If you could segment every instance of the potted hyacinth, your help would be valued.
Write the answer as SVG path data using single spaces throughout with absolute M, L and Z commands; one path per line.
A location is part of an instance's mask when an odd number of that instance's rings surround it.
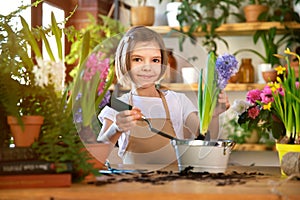
M 75 122 L 77 126 L 78 131 L 84 143 L 96 143 L 96 133 L 92 132 L 99 132 L 95 128 L 99 127 L 99 125 L 94 126 L 94 121 L 101 108 L 101 104 L 107 104 L 102 100 L 107 101 L 110 95 L 108 90 L 112 83 L 114 75 L 113 64 L 112 66 L 113 60 L 109 51 L 105 52 L 102 44 L 98 46 L 90 53 L 88 52 L 90 48 L 89 47 L 90 34 L 88 30 L 83 37 L 82 55 L 78 70 L 76 74 L 75 80 L 72 92 L 72 106 Z
M 216 56 L 214 52 L 210 52 L 209 54 L 207 67 L 206 70 L 206 80 L 203 81 L 203 70 L 200 71 L 199 83 L 198 94 L 198 102 L 200 122 L 200 130 L 202 134 L 207 133 L 209 125 L 211 122 L 217 103 L 218 96 L 221 91 L 226 87 L 231 76 L 238 72 L 238 63 L 236 59 L 233 55 L 227 54 L 220 56 L 216 59 Z M 204 81 L 204 87 L 202 86 Z
M 95 168 L 100 168 L 104 165 L 105 161 L 114 146 L 109 143 L 97 143 L 96 138 L 100 131 L 101 125 L 97 118 L 98 114 L 105 105 L 109 103 L 110 97 L 110 93 L 109 89 L 114 79 L 114 71 L 113 58 L 117 42 L 117 40 L 111 39 L 105 40 L 94 48 L 93 50 L 90 50 L 90 32 L 86 31 L 83 36 L 82 43 L 81 57 L 74 80 L 71 97 L 72 103 L 73 116 L 78 133 L 85 147 L 81 151 L 87 151 L 93 160 L 89 162 L 93 163 Z
M 217 103 L 220 92 L 226 87 L 228 80 L 238 69 L 238 63 L 234 56 L 226 54 L 217 58 L 214 52 L 211 51 L 208 56 L 208 60 L 206 70 L 206 79 L 203 81 L 203 69 L 201 69 L 199 77 L 198 100 L 200 124 L 200 136 L 205 135 L 204 140 L 200 137 L 195 140 L 187 140 L 183 141 L 179 140 L 172 140 L 172 143 L 175 149 L 178 161 L 178 165 L 180 172 L 188 167 L 192 167 L 192 171 L 197 172 L 224 173 L 226 170 L 229 157 L 231 150 L 234 146 L 235 142 L 230 140 L 222 140 L 218 138 L 215 133 L 211 134 L 208 131 L 208 127 L 212 120 L 214 112 L 222 112 L 222 108 L 220 109 Z
M 188 167 L 192 167 L 192 171 L 197 172 L 224 173 L 226 169 L 230 153 L 235 143 L 230 140 L 220 140 L 215 136 L 210 137 L 210 133 L 208 131 L 208 127 L 212 120 L 213 115 L 219 108 L 217 103 L 220 92 L 226 87 L 228 80 L 238 69 L 238 63 L 234 56 L 226 54 L 217 58 L 214 52 L 211 51 L 208 56 L 208 61 L 206 69 L 206 80 L 203 79 L 203 70 L 200 71 L 199 80 L 198 98 L 200 125 L 200 132 L 206 135 L 204 140 L 200 139 L 192 140 L 171 140 L 177 156 L 179 169 L 181 171 Z
M 292 55 L 297 57 L 299 59 L 299 55 L 287 49 L 283 52 L 287 55 L 283 56 L 276 55 L 281 58 L 285 58 L 287 65 L 286 67 L 280 66 L 276 67 L 277 74 L 279 75 L 276 82 L 268 82 L 264 89 L 262 90 L 255 89 L 248 92 L 247 99 L 249 105 L 244 112 L 240 114 L 238 121 L 242 126 L 255 127 L 266 132 L 266 133 L 271 132 L 273 137 L 276 141 L 276 147 L 279 153 L 280 161 L 284 154 L 290 151 L 300 151 L 300 141 L 299 137 L 300 133 L 300 120 L 299 116 L 300 112 L 300 90 L 298 78 L 295 74 L 295 70 L 291 66 L 288 57 Z M 284 148 L 284 152 L 280 151 Z

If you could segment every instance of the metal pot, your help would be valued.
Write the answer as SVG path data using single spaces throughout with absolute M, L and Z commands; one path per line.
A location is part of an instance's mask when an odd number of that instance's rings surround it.
M 184 171 L 187 167 L 191 167 L 191 171 L 196 172 L 224 173 L 226 171 L 230 153 L 236 143 L 231 140 L 218 140 L 214 141 L 194 140 L 181 140 L 175 139 L 177 140 L 171 140 L 171 144 L 172 144 L 175 150 L 176 156 L 177 158 L 179 171 Z

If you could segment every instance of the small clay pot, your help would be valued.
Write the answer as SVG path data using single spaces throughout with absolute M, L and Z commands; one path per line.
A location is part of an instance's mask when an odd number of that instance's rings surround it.
M 246 20 L 246 22 L 256 22 L 261 21 L 257 18 L 259 18 L 259 15 L 265 12 L 268 12 L 269 8 L 268 6 L 262 5 L 248 5 L 243 8 Z
M 272 69 L 272 70 L 267 71 L 263 71 L 262 73 L 263 77 L 266 82 L 275 82 L 277 77 L 277 71 L 276 71 Z
M 239 76 L 237 72 L 236 74 L 232 75 L 228 81 L 230 83 L 237 83 L 239 78 Z

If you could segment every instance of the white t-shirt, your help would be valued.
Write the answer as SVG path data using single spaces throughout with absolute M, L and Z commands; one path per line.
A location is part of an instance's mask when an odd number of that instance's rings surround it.
M 166 101 L 170 112 L 170 117 L 175 131 L 176 137 L 180 139 L 184 139 L 183 128 L 185 121 L 190 113 L 194 112 L 198 112 L 198 110 L 189 98 L 185 94 L 167 90 L 168 91 L 162 91 L 165 96 Z M 158 97 L 146 97 L 134 95 L 127 93 L 118 98 L 122 101 L 128 103 L 132 95 L 132 104 L 136 107 L 140 108 L 143 114 L 147 118 L 165 118 L 166 116 L 165 110 L 163 106 L 162 99 Z M 115 121 L 116 117 L 117 111 L 107 106 L 103 108 L 98 117 L 101 123 L 103 122 L 105 118 Z M 128 136 L 131 132 L 129 131 L 125 133 L 124 132 L 118 140 L 119 148 L 119 156 L 123 155 L 128 143 Z

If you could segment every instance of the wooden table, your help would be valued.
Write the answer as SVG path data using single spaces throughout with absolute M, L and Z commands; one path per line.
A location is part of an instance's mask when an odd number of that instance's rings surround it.
M 179 180 L 167 182 L 161 185 L 155 185 L 148 183 L 133 183 L 121 182 L 97 186 L 93 184 L 79 183 L 81 184 L 74 184 L 68 188 L 45 188 L 23 189 L 12 189 L 0 190 L 0 199 L 11 200 L 17 199 L 62 200 L 98 199 L 107 199 L 134 200 L 141 199 L 145 200 L 149 199 L 154 200 L 169 200 L 187 199 L 191 200 L 195 199 L 212 200 L 210 199 L 226 200 L 238 199 L 247 200 L 257 200 L 264 199 L 277 200 L 281 199 L 298 200 L 300 199 L 300 181 L 295 179 L 291 180 L 281 177 L 280 170 L 278 167 L 259 167 L 255 166 L 251 167 L 243 167 L 229 166 L 227 171 L 248 172 L 260 172 L 265 175 L 249 180 L 244 184 L 217 186 L 212 182 L 207 182 L 188 180 Z M 142 169 L 143 166 L 122 166 L 120 165 L 116 167 L 129 169 L 137 168 Z

